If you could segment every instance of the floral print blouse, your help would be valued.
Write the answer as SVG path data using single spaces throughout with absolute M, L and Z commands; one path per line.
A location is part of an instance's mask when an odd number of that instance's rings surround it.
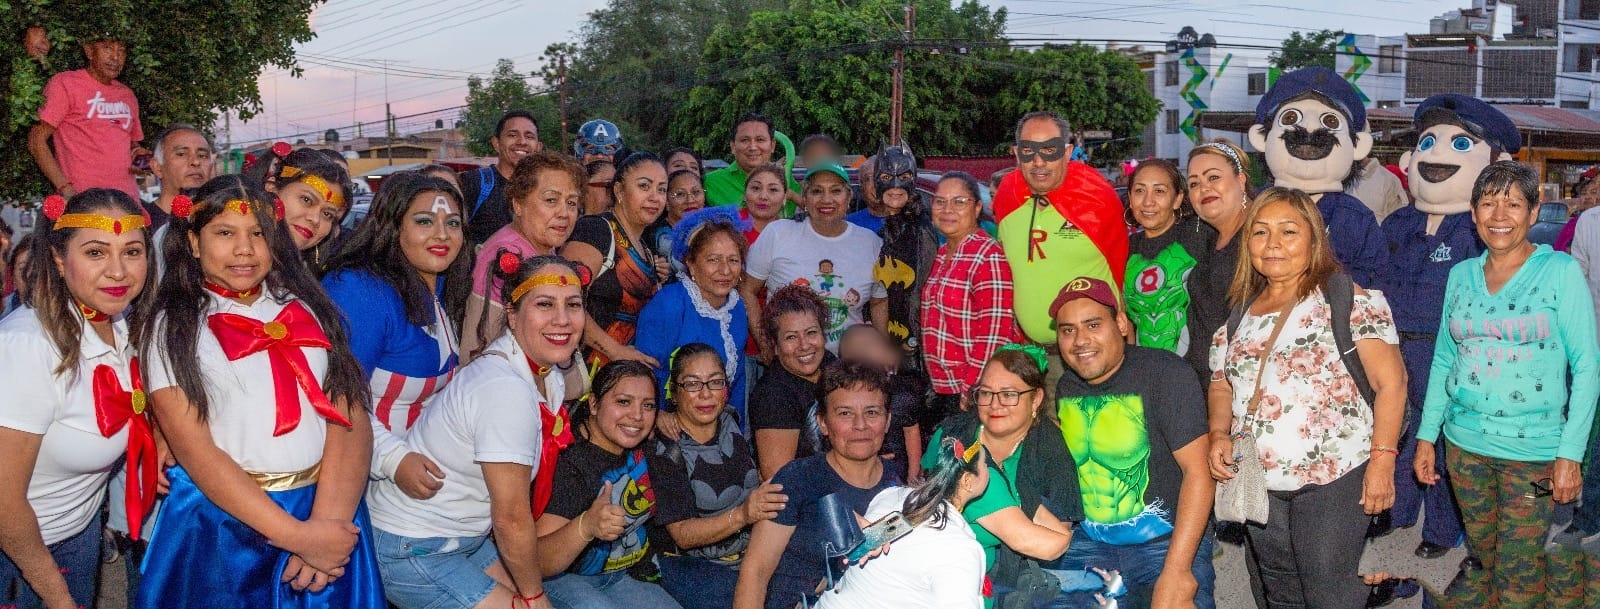
M 1247 427 L 1257 443 L 1269 491 L 1293 491 L 1309 484 L 1329 484 L 1369 460 L 1373 414 L 1340 358 L 1332 330 L 1329 306 L 1320 288 L 1295 305 L 1264 366 L 1262 356 L 1280 312 L 1244 315 L 1235 337 L 1228 341 L 1226 325 L 1214 334 L 1209 358 L 1214 380 L 1226 380 L 1233 386 L 1233 433 Z M 1399 344 L 1391 309 L 1381 292 L 1371 290 L 1354 296 L 1349 324 L 1353 340 L 1378 339 L 1390 344 Z M 1245 416 L 1259 375 L 1264 373 L 1261 384 L 1262 396 L 1255 416 Z

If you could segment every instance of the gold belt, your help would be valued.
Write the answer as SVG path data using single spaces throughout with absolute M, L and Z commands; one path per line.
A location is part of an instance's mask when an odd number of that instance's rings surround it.
M 262 490 L 270 492 L 287 491 L 306 487 L 316 483 L 320 472 L 320 462 L 307 469 L 298 472 L 286 473 L 249 473 L 253 479 Z

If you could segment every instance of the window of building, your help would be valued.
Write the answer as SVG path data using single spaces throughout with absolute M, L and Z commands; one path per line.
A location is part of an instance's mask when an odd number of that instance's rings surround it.
M 1179 114 L 1179 110 L 1175 109 L 1165 109 L 1165 134 L 1175 134 L 1179 133 L 1179 127 L 1180 121 Z
M 1175 59 L 1165 63 L 1165 86 L 1177 86 L 1179 83 L 1179 76 L 1178 63 Z
M 1586 110 L 1590 107 L 1587 101 L 1579 100 L 1563 100 L 1559 102 L 1559 107 L 1566 109 L 1579 109 Z
M 1249 73 L 1247 79 L 1248 95 L 1253 96 L 1266 94 L 1267 87 L 1266 83 L 1268 74 L 1264 73 Z
M 1582 45 L 1570 44 L 1565 46 L 1562 59 L 1562 72 L 1591 73 L 1595 71 L 1596 58 L 1600 56 L 1600 48 L 1592 45 Z
M 1380 47 L 1378 66 L 1379 73 L 1397 73 L 1401 71 L 1401 56 L 1402 54 L 1400 45 L 1385 45 Z
M 1593 20 L 1600 19 L 1600 0 L 1564 0 L 1565 8 L 1565 18 L 1570 19 Z

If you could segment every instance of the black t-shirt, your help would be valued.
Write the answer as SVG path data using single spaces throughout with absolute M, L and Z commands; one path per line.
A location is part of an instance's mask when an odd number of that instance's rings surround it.
M 585 300 L 585 309 L 598 325 L 604 329 L 617 321 L 622 312 L 624 293 L 617 267 L 626 263 L 631 256 L 642 272 L 644 281 L 649 281 L 651 294 L 657 288 L 658 281 L 653 264 L 653 251 L 646 245 L 633 248 L 625 247 L 624 243 L 616 241 L 616 233 L 611 229 L 616 217 L 610 212 L 600 214 L 588 216 L 578 219 L 569 241 L 584 243 L 596 249 L 604 262 L 608 253 L 612 253 L 613 267 L 602 273 L 597 273 L 588 287 Z M 636 314 L 631 318 L 636 320 Z
M 1190 319 L 1190 334 L 1194 339 L 1185 358 L 1201 380 L 1202 385 L 1208 382 L 1211 375 L 1209 368 L 1209 350 L 1212 337 L 1217 329 L 1226 324 L 1230 311 L 1227 294 L 1234 277 L 1235 266 L 1240 252 L 1240 244 L 1244 238 L 1242 234 L 1237 236 L 1226 246 L 1221 249 L 1214 249 L 1214 241 L 1210 246 L 1210 255 L 1195 268 L 1190 282 L 1191 300 Z
M 1131 543 L 1142 543 L 1169 533 L 1175 517 L 1183 474 L 1172 454 L 1208 432 L 1206 396 L 1182 359 L 1168 351 L 1129 345 L 1120 369 L 1097 386 L 1088 384 L 1070 370 L 1059 380 L 1057 409 L 1063 436 L 1077 466 L 1085 514 L 1083 533 L 1095 539 L 1095 526 L 1124 525 L 1120 534 L 1134 536 Z M 1129 500 L 1135 502 L 1143 511 L 1127 514 Z
M 659 465 L 655 457 L 648 457 L 645 449 L 630 450 L 621 455 L 614 455 L 584 439 L 578 439 L 574 444 L 561 452 L 554 474 L 554 492 L 546 509 L 547 513 L 573 520 L 590 507 L 607 481 L 612 483 L 611 502 L 623 507 L 628 519 L 623 534 L 613 541 L 593 540 L 567 568 L 565 572 L 583 575 L 594 575 L 627 569 L 645 560 L 651 551 L 650 540 L 644 525 L 656 511 L 656 496 L 652 475 Z
M 474 246 L 483 244 L 497 231 L 511 222 L 512 214 L 506 194 L 509 177 L 500 174 L 497 166 L 460 172 L 457 177 L 460 185 L 464 203 L 470 212 L 466 233 L 466 240 Z M 491 188 L 481 205 L 477 205 L 484 182 L 490 183 Z
M 171 215 L 160 207 L 156 202 L 144 203 L 141 202 L 141 205 L 149 217 L 150 222 L 146 228 L 146 237 L 152 241 L 152 246 L 155 233 L 170 221 Z
M 880 454 L 893 457 L 885 460 L 889 467 L 901 480 L 907 478 L 909 471 L 909 460 L 905 432 L 905 428 L 918 424 L 915 414 L 925 395 L 928 381 L 911 372 L 900 372 L 889 377 L 889 408 L 891 419 Z
M 717 432 L 710 444 L 701 444 L 686 434 L 681 434 L 678 442 L 667 442 L 658 438 L 652 441 L 652 453 L 656 458 L 650 471 L 657 502 L 653 525 L 660 527 L 691 519 L 718 516 L 740 507 L 752 491 L 761 484 L 750 445 L 731 410 L 724 410 L 718 422 Z M 732 567 L 737 565 L 748 545 L 749 532 L 747 528 L 723 540 L 678 553 Z M 670 543 L 670 534 L 657 538 Z
M 886 465 L 878 484 L 870 488 L 855 487 L 843 480 L 828 463 L 825 455 L 820 454 L 788 462 L 773 478 L 774 483 L 781 484 L 788 501 L 774 519 L 776 524 L 795 528 L 768 585 L 765 609 L 791 609 L 800 601 L 802 594 L 812 594 L 820 580 L 826 576 L 826 560 L 822 545 L 826 538 L 820 502 L 824 496 L 833 494 L 858 514 L 865 514 L 872 499 L 882 490 L 902 483 Z
M 767 369 L 752 391 L 747 407 L 752 434 L 763 429 L 801 431 L 795 454 L 796 459 L 819 453 L 825 450 L 824 438 L 816 421 L 816 410 L 818 385 L 791 373 L 780 365 L 776 364 Z M 836 358 L 829 352 L 824 351 L 823 367 Z

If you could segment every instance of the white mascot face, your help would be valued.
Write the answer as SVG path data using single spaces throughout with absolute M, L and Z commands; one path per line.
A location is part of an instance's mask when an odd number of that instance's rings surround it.
M 1306 96 L 1282 105 L 1274 115 L 1270 125 L 1253 125 L 1248 135 L 1253 146 L 1263 151 L 1276 186 L 1295 188 L 1311 193 L 1321 193 L 1343 191 L 1342 182 L 1351 171 L 1353 162 L 1367 158 L 1373 141 L 1366 130 L 1353 131 L 1347 114 L 1316 96 Z
M 1414 198 L 1416 207 L 1425 213 L 1446 215 L 1465 212 L 1470 209 L 1472 188 L 1481 171 L 1494 161 L 1490 144 L 1469 132 L 1459 124 L 1436 124 L 1420 133 L 1416 147 L 1402 155 L 1401 165 L 1407 169 L 1408 189 Z

